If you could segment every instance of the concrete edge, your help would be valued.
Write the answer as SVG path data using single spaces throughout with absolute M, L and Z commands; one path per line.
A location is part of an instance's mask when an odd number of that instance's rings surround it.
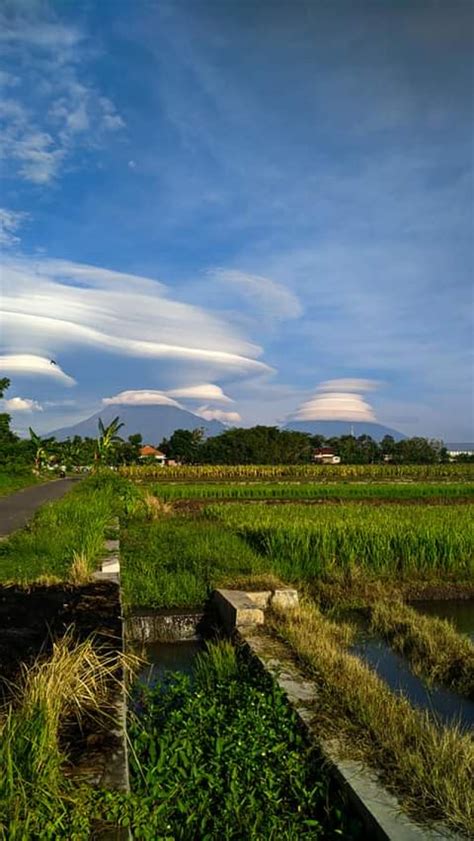
M 258 661 L 261 667 L 281 688 L 298 717 L 310 740 L 317 745 L 332 777 L 345 792 L 351 805 L 366 829 L 369 838 L 379 841 L 440 841 L 453 840 L 461 838 L 443 827 L 437 828 L 424 827 L 413 822 L 402 810 L 400 802 L 381 783 L 373 772 L 359 762 L 339 757 L 336 744 L 328 740 L 322 740 L 312 724 L 314 717 L 311 707 L 317 699 L 317 688 L 291 661 L 283 644 L 252 629 L 240 627 L 235 632 L 236 640 L 244 645 L 252 657 Z

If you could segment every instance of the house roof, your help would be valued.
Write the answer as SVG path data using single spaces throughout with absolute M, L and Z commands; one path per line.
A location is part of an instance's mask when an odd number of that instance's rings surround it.
M 140 456 L 160 456 L 165 457 L 165 454 L 154 447 L 150 445 L 145 445 L 140 448 Z
M 328 447 L 322 447 L 314 450 L 314 455 L 334 455 L 334 452 L 332 448 Z

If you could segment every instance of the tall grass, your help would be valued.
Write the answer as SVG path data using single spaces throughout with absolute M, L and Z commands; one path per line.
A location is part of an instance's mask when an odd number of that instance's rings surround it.
M 27 584 L 42 579 L 69 580 L 74 558 L 82 558 L 82 571 L 86 567 L 92 570 L 104 547 L 104 532 L 113 515 L 119 510 L 120 499 L 114 486 L 107 482 L 99 486 L 96 481 L 87 480 L 62 499 L 39 509 L 32 521 L 26 528 L 15 533 L 7 540 L 0 544 L 0 582 Z M 72 578 L 76 577 L 73 569 Z
M 424 820 L 441 820 L 453 829 L 470 836 L 474 831 L 474 801 L 472 797 L 472 769 L 474 765 L 474 740 L 454 727 L 440 727 L 431 720 L 428 714 L 414 709 L 405 698 L 393 694 L 385 683 L 357 657 L 349 653 L 336 641 L 331 626 L 313 604 L 305 603 L 298 609 L 279 614 L 273 620 L 274 628 L 293 648 L 315 679 L 318 686 L 321 708 L 314 711 L 320 717 L 326 732 L 331 731 L 341 740 L 346 740 L 349 751 L 356 751 L 377 767 L 389 785 L 400 795 L 407 806 Z
M 6 495 L 13 493 L 26 487 L 32 485 L 37 484 L 39 480 L 32 472 L 31 470 L 18 471 L 0 470 L 0 497 Z
M 416 673 L 429 679 L 442 683 L 474 700 L 474 645 L 468 638 L 458 633 L 448 621 L 434 617 L 424 616 L 412 608 L 400 602 L 384 602 L 376 602 L 370 609 L 370 621 L 371 629 L 385 638 L 393 648 L 407 658 Z
M 71 635 L 67 635 L 54 644 L 51 657 L 45 660 L 39 659 L 31 669 L 25 667 L 17 685 L 13 700 L 0 714 L 0 838 L 10 841 L 23 841 L 28 838 L 88 837 L 71 833 L 74 808 L 80 805 L 80 793 L 64 778 L 63 769 L 64 758 L 60 744 L 60 729 L 64 721 L 72 716 L 80 719 L 86 712 L 98 714 L 107 697 L 110 681 L 119 666 L 119 655 L 97 651 L 91 639 L 75 645 Z
M 237 576 L 249 576 L 263 571 L 263 559 L 238 537 L 217 523 L 176 516 L 169 516 L 150 522 L 139 521 L 132 522 L 121 532 L 121 578 L 124 600 L 127 605 L 157 607 L 178 607 L 202 605 L 214 587 L 227 583 Z
M 229 499 L 256 500 L 260 499 L 281 500 L 291 499 L 300 500 L 308 499 L 337 501 L 341 500 L 420 500 L 455 501 L 460 498 L 474 500 L 474 484 L 462 483 L 446 483 L 441 484 L 417 482 L 412 484 L 391 483 L 343 483 L 319 484 L 307 481 L 299 482 L 264 483 L 260 482 L 247 483 L 237 482 L 232 484 L 211 482 L 204 484 L 180 483 L 158 483 L 153 486 L 153 493 L 164 502 L 186 499 L 212 500 Z
M 321 576 L 334 578 L 360 575 L 376 577 L 453 574 L 468 579 L 472 577 L 474 560 L 474 527 L 471 506 L 443 506 L 439 507 L 383 505 L 375 507 L 358 504 L 325 507 L 281 505 L 276 508 L 260 505 L 236 505 L 231 506 L 210 505 L 204 511 L 212 521 L 218 521 L 246 540 L 250 546 L 265 556 L 273 572 L 287 580 L 310 579 Z
M 125 478 L 141 481 L 156 481 L 161 484 L 170 481 L 214 481 L 218 482 L 240 480 L 251 481 L 292 480 L 299 479 L 317 482 L 366 481 L 467 481 L 474 479 L 474 465 L 470 464 L 400 465 L 389 464 L 369 465 L 321 465 L 303 464 L 301 465 L 251 465 L 215 466 L 209 465 L 195 466 L 185 465 L 174 467 L 163 467 L 151 465 L 130 466 L 119 468 L 119 474 Z

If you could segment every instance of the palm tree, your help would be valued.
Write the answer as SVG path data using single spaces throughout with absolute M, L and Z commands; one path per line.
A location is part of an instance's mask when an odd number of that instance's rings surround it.
M 123 439 L 118 434 L 119 430 L 124 426 L 124 423 L 119 423 L 119 416 L 116 416 L 107 427 L 105 426 L 100 417 L 98 421 L 99 435 L 97 442 L 97 447 L 95 455 L 95 459 L 98 461 L 105 460 L 111 455 L 117 443 L 121 443 Z

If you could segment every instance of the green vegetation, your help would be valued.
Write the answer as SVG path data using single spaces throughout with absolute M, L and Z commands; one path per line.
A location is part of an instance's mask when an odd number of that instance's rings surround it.
M 61 500 L 44 506 L 39 509 L 29 526 L 15 533 L 7 540 L 0 543 L 0 582 L 26 584 L 41 580 L 70 580 L 71 568 L 86 567 L 91 572 L 104 548 L 104 533 L 113 515 L 118 512 L 120 504 L 120 480 L 114 482 L 115 476 L 103 479 L 87 479 Z
M 457 482 L 466 482 L 474 480 L 474 468 L 472 464 L 452 463 L 421 465 L 406 464 L 328 465 L 300 464 L 293 465 L 279 464 L 274 465 L 256 464 L 215 465 L 185 465 L 161 467 L 157 465 L 145 465 L 122 467 L 119 472 L 123 477 L 139 481 L 164 483 L 169 482 L 225 482 L 244 481 L 248 482 L 277 481 L 309 481 L 317 483 L 326 482 Z
M 204 519 L 184 518 L 177 516 L 163 516 L 154 522 L 147 522 L 140 519 L 131 522 L 121 532 L 122 566 L 121 577 L 124 601 L 128 606 L 177 607 L 202 605 L 213 588 L 229 582 L 237 576 L 248 576 L 263 571 L 262 558 L 232 532 Z
M 171 838 L 186 841 L 198 838 L 259 841 L 263 838 L 276 841 L 295 841 L 304 838 L 354 837 L 348 824 L 344 825 L 336 797 L 329 799 L 326 776 L 318 761 L 305 744 L 282 693 L 236 656 L 235 649 L 228 643 L 213 644 L 198 658 L 192 681 L 186 676 L 170 675 L 167 681 L 151 689 L 142 689 L 139 699 L 140 714 L 132 720 L 130 731 L 132 743 L 132 789 L 141 809 L 129 816 L 135 839 Z
M 8 495 L 38 482 L 38 478 L 30 471 L 12 471 L 8 472 L 0 471 L 0 496 Z
M 314 711 L 324 733 L 336 735 L 340 743 L 350 745 L 351 755 L 356 751 L 382 773 L 387 784 L 401 796 L 407 808 L 424 820 L 439 820 L 470 837 L 474 830 L 474 801 L 472 797 L 472 768 L 474 764 L 474 742 L 471 735 L 461 733 L 456 727 L 442 727 L 433 722 L 428 714 L 414 709 L 404 697 L 393 694 L 384 682 L 357 657 L 349 653 L 337 638 L 334 624 L 325 619 L 314 605 L 306 603 L 298 609 L 275 615 L 273 625 L 275 632 L 292 647 L 318 685 L 320 704 Z
M 60 729 L 65 720 L 72 716 L 80 719 L 86 712 L 98 715 L 107 695 L 109 683 L 119 665 L 119 655 L 97 652 L 91 639 L 76 645 L 69 634 L 55 644 L 50 659 L 39 659 L 31 669 L 24 668 L 12 701 L 0 714 L 0 838 L 6 841 L 23 841 L 28 838 L 54 839 L 59 838 L 90 838 L 88 833 L 81 834 L 83 818 L 80 807 L 82 792 L 64 777 L 63 766 L 65 759 L 60 747 Z
M 338 501 L 347 500 L 379 500 L 383 501 L 398 500 L 431 500 L 451 502 L 460 499 L 474 501 L 474 484 L 466 483 L 447 483 L 439 484 L 422 482 L 411 484 L 391 483 L 393 484 L 361 483 L 345 484 L 341 483 L 319 484 L 309 482 L 256 483 L 217 483 L 195 484 L 181 483 L 177 484 L 163 483 L 154 484 L 151 491 L 162 501 L 172 501 L 184 499 L 220 500 L 230 499 L 255 500 L 262 499 L 291 500 L 308 499 Z
M 458 633 L 448 621 L 433 617 L 424 616 L 412 608 L 399 602 L 378 602 L 370 608 L 370 629 L 382 635 L 394 649 L 401 653 L 409 662 L 415 673 L 441 683 L 469 697 L 474 699 L 474 646 L 470 640 Z
M 472 577 L 474 558 L 474 525 L 470 506 L 448 506 L 428 507 L 420 505 L 404 506 L 391 505 L 369 506 L 354 503 L 349 505 L 314 507 L 307 505 L 270 507 L 263 504 L 247 505 L 212 505 L 204 509 L 211 521 L 218 521 L 246 540 L 250 546 L 265 556 L 272 572 L 288 581 L 303 580 L 323 576 L 332 578 L 365 576 L 370 577 L 454 575 L 465 580 Z

